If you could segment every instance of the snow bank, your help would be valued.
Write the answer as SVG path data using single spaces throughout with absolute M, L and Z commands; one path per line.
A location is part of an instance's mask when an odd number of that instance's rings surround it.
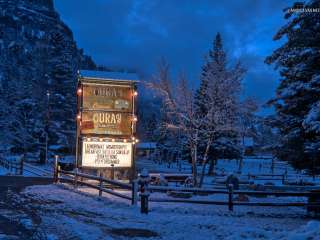
M 130 206 L 130 202 L 105 194 L 101 198 L 97 197 L 97 191 L 81 188 L 76 192 L 70 187 L 66 185 L 50 185 L 48 186 L 35 186 L 27 188 L 24 193 L 35 202 L 44 202 L 39 210 L 42 220 L 42 227 L 47 230 L 47 235 L 56 235 L 57 239 L 62 239 L 61 236 L 68 236 L 77 239 L 143 239 L 134 233 L 140 232 L 146 236 L 151 233 L 155 234 L 147 239 L 166 239 L 171 240 L 194 239 L 198 240 L 211 239 L 225 239 L 229 240 L 248 239 L 313 239 L 308 237 L 318 239 L 320 227 L 319 222 L 315 221 L 308 222 L 305 217 L 292 214 L 297 208 L 281 208 L 281 212 L 276 208 L 236 208 L 234 212 L 230 212 L 223 206 L 197 205 L 184 204 L 150 203 L 151 212 L 147 215 L 140 214 L 139 208 Z

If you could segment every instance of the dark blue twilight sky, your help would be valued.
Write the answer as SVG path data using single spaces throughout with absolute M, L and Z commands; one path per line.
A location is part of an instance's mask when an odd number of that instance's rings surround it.
M 262 101 L 269 99 L 273 94 L 278 82 L 278 74 L 270 67 L 264 64 L 264 58 L 282 43 L 272 41 L 273 34 L 285 23 L 282 10 L 286 7 L 291 6 L 292 0 L 230 0 L 226 1 L 218 0 L 55 0 L 55 6 L 61 17 L 73 31 L 79 47 L 84 48 L 85 52 L 93 57 L 97 63 L 109 66 L 120 66 L 131 67 L 149 73 L 153 71 L 156 63 L 162 55 L 166 57 L 175 73 L 181 70 L 185 70 L 189 77 L 197 85 L 204 56 L 212 45 L 213 39 L 217 31 L 221 32 L 229 58 L 230 59 L 241 59 L 248 70 L 245 80 L 245 94 L 256 97 Z

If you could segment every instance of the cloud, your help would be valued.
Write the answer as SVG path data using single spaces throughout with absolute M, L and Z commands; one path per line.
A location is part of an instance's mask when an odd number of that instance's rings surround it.
M 79 45 L 99 63 L 111 66 L 122 66 L 135 68 L 148 73 L 152 72 L 158 59 L 162 56 L 167 58 L 176 74 L 179 70 L 185 70 L 189 77 L 197 84 L 203 62 L 204 56 L 212 46 L 212 41 L 217 31 L 221 32 L 230 59 L 240 58 L 248 68 L 248 74 L 245 81 L 247 95 L 259 94 L 259 98 L 266 100 L 271 96 L 277 84 L 278 74 L 263 63 L 265 57 L 281 44 L 272 41 L 272 37 L 284 23 L 282 9 L 290 5 L 291 1 L 267 0 L 231 0 L 227 1 L 201 0 L 92 0 L 55 0 L 55 5 L 63 20 L 70 26 Z M 253 91 L 254 88 L 269 89 L 265 91 Z

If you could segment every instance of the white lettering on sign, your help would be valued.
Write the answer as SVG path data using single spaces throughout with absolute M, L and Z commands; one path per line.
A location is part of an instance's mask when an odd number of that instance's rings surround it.
M 132 143 L 112 142 L 101 142 L 95 141 L 91 142 L 83 141 L 82 150 L 82 167 L 111 167 L 111 163 L 116 167 L 131 167 L 132 159 Z
M 93 120 L 95 123 L 108 124 L 120 124 L 121 122 L 121 114 L 119 113 L 103 113 L 99 112 L 101 113 L 95 113 L 93 116 Z
M 121 88 L 107 87 L 98 87 L 93 89 L 93 95 L 97 96 L 108 97 L 123 97 L 123 90 Z

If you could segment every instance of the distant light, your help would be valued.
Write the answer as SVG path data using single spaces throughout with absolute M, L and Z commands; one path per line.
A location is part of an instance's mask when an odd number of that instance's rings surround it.
M 48 97 L 50 96 L 50 92 L 48 90 L 47 93 L 46 93 Z
M 127 141 L 127 139 L 125 139 L 122 141 L 126 143 Z
M 103 138 L 100 138 L 99 141 L 102 142 L 103 140 Z
M 136 121 L 138 120 L 136 116 L 134 116 L 133 119 L 133 121 L 137 122 Z
M 80 87 L 77 91 L 78 95 L 81 95 L 82 91 L 82 89 Z
M 135 140 L 135 139 L 134 135 L 131 139 L 134 140 Z
M 115 139 L 112 139 L 112 142 L 115 142 Z
M 138 94 L 138 92 L 136 90 L 134 93 L 134 96 L 137 96 Z
M 91 139 L 89 138 L 87 138 L 87 141 L 91 141 Z
M 137 143 L 140 141 L 137 139 L 134 141 Z
M 79 119 L 81 119 L 81 115 L 79 113 L 77 116 L 77 119 L 81 120 Z

